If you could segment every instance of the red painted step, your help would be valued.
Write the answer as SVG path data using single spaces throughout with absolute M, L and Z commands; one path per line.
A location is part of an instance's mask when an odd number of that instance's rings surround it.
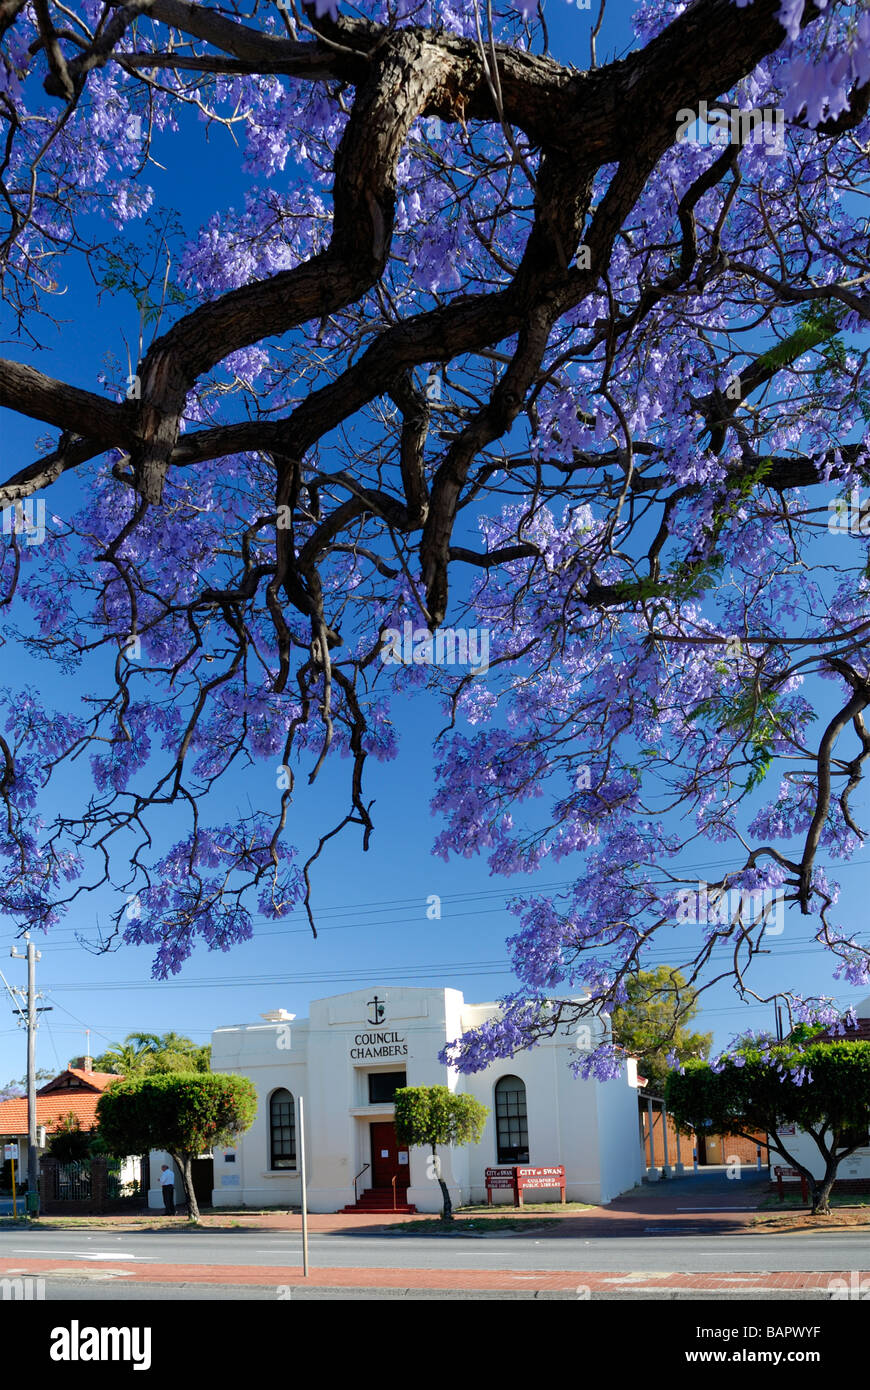
M 399 1189 L 395 1195 L 395 1203 L 392 1189 L 366 1189 L 360 1196 L 355 1205 L 347 1205 L 341 1212 L 348 1214 L 384 1214 L 389 1213 L 416 1214 L 416 1207 L 406 1202 L 406 1189 Z

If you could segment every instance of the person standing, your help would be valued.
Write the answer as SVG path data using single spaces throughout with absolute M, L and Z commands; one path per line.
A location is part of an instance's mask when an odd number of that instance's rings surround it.
M 160 1184 L 162 1189 L 165 1210 L 167 1215 L 175 1215 L 175 1209 L 174 1186 L 175 1180 L 173 1172 L 168 1165 L 164 1164 L 161 1170 Z

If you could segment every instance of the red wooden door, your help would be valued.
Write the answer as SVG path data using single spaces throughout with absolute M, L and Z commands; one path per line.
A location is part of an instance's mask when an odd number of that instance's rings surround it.
M 407 1188 L 409 1184 L 409 1163 L 407 1146 L 399 1146 L 393 1122 L 374 1122 L 370 1124 L 371 1148 L 372 1188 L 392 1190 L 392 1180 L 395 1175 L 397 1189 Z

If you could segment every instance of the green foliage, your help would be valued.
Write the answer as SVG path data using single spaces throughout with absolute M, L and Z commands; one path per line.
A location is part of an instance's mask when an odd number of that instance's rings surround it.
M 395 1094 L 395 1128 L 399 1142 L 414 1146 L 459 1145 L 479 1142 L 489 1109 L 468 1094 L 455 1094 L 445 1086 L 399 1088 Z
M 712 1041 L 712 1034 L 689 1032 L 686 1026 L 698 1013 L 697 997 L 680 972 L 663 965 L 649 971 L 640 971 L 626 982 L 628 998 L 626 1004 L 614 1010 L 611 1016 L 614 1041 L 640 1059 L 642 1074 L 647 1077 L 649 1094 L 661 1095 L 670 1069 L 665 1057 L 673 1050 L 680 1060 L 707 1055 Z
M 125 1077 L 168 1072 L 186 1073 L 195 1072 L 207 1073 L 210 1069 L 210 1044 L 199 1045 L 190 1039 L 171 1031 L 161 1035 L 135 1032 L 127 1035 L 122 1043 L 116 1043 L 94 1060 L 94 1070 L 114 1072 Z
M 775 1136 L 782 1125 L 795 1125 L 807 1131 L 828 1131 L 834 1147 L 849 1152 L 854 1145 L 844 1141 L 849 1132 L 867 1128 L 870 1118 L 870 1043 L 864 1042 L 810 1043 L 799 1049 L 790 1043 L 770 1049 L 769 1057 L 787 1068 L 784 1075 L 755 1047 L 740 1048 L 741 1066 L 732 1058 L 725 1061 L 721 1072 L 715 1073 L 701 1061 L 687 1062 L 684 1074 L 672 1073 L 667 1081 L 666 1102 L 677 1123 L 708 1132 L 764 1130 Z M 807 1068 L 812 1078 L 800 1084 L 788 1064 Z
M 825 309 L 822 313 L 815 309 L 810 309 L 801 313 L 799 325 L 791 334 L 758 358 L 757 367 L 762 370 L 775 371 L 794 362 L 805 353 L 822 344 L 830 345 L 835 338 L 844 309 L 838 307 Z
M 131 296 L 137 307 L 142 328 L 158 324 L 167 306 L 184 306 L 188 298 L 171 276 L 173 260 L 171 247 L 184 233 L 177 213 L 161 210 L 149 215 L 144 222 L 146 233 L 144 245 L 133 250 L 128 240 L 117 238 L 111 243 L 98 248 L 94 261 L 96 280 L 100 293 Z
M 226 1074 L 164 1073 L 125 1079 L 111 1084 L 98 1102 L 97 1113 L 101 1136 L 109 1151 L 119 1156 L 142 1154 L 153 1148 L 165 1150 L 181 1158 L 191 1158 L 209 1150 L 215 1145 L 231 1143 L 251 1125 L 256 1111 L 256 1088 L 248 1078 Z
M 688 717 L 693 721 L 700 718 L 709 721 L 717 732 L 727 731 L 744 740 L 749 768 L 745 789 L 750 792 L 763 781 L 772 763 L 775 739 L 781 731 L 781 719 L 775 693 L 747 687 L 730 694 L 724 693 L 702 700 Z M 732 668 L 724 662 L 717 665 L 723 675 L 732 675 Z M 806 722 L 812 715 L 801 716 L 801 722 Z M 790 721 L 794 723 L 795 715 L 790 714 Z
M 47 1149 L 49 1156 L 64 1164 L 85 1161 L 94 1154 L 95 1130 L 83 1129 L 77 1116 L 71 1111 L 65 1118 L 59 1121 L 48 1140 Z

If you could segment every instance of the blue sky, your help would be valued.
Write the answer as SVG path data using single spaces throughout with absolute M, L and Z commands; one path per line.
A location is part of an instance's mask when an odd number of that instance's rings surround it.
M 395 763 L 369 766 L 369 795 L 375 797 L 376 832 L 366 855 L 351 830 L 332 844 L 314 870 L 320 938 L 314 942 L 303 914 L 258 926 L 254 940 L 223 954 L 197 948 L 180 977 L 165 983 L 150 980 L 150 948 L 125 947 L 107 954 L 90 953 L 76 938 L 96 939 L 116 902 L 102 894 L 80 902 L 59 928 L 39 941 L 38 985 L 51 1007 L 38 1034 L 38 1066 L 53 1072 L 84 1051 L 87 1027 L 94 1054 L 131 1031 L 178 1031 L 205 1042 L 216 1026 L 249 1021 L 278 1006 L 305 1017 L 311 999 L 360 987 L 387 990 L 393 984 L 450 985 L 474 1002 L 494 999 L 514 984 L 503 943 L 515 927 L 505 900 L 525 887 L 548 892 L 576 877 L 577 867 L 570 859 L 545 868 L 534 878 L 494 879 L 480 856 L 444 864 L 430 853 L 439 825 L 428 812 L 435 779 L 430 742 L 444 721 L 434 701 L 415 690 L 401 714 L 402 749 Z M 166 169 L 150 171 L 158 202 L 176 208 L 190 234 L 216 209 L 241 204 L 248 181 L 229 133 L 215 126 L 207 144 L 195 122 L 157 145 L 155 153 Z M 96 306 L 92 284 L 78 273 L 59 306 L 68 323 L 44 334 L 45 352 L 29 353 L 5 341 L 0 352 L 34 362 L 43 370 L 94 391 L 107 352 L 125 359 L 123 335 L 133 342 L 136 326 L 129 304 L 106 297 Z M 837 985 L 822 950 L 809 947 L 811 920 L 789 912 L 783 934 L 770 940 L 770 957 L 756 963 L 752 979 L 760 994 L 777 988 L 834 995 L 843 1008 L 868 992 Z M 347 764 L 338 762 L 296 801 L 287 835 L 307 854 L 313 846 L 313 833 L 331 825 L 344 801 Z M 740 1006 L 724 983 L 708 993 L 696 1027 L 713 1030 L 718 1045 L 745 1027 L 773 1027 L 771 1008 Z M 556 55 L 585 67 L 592 12 L 555 0 L 547 10 Z M 33 458 L 35 441 L 47 428 L 0 411 L 0 468 L 9 474 Z M 16 656 L 16 666 L 3 665 L 0 684 L 37 684 L 48 704 L 62 706 L 76 685 L 46 665 Z M 858 931 L 864 924 L 862 888 L 870 861 L 870 848 L 836 873 L 844 888 L 841 924 Z M 25 1032 L 16 1028 L 10 1007 L 0 1018 L 0 1081 L 24 1075 Z M 714 878 L 725 862 L 721 847 L 694 847 L 684 863 L 699 879 Z M 617 22 L 606 25 L 599 42 L 599 60 L 626 49 L 628 7 L 621 2 Z M 11 984 L 24 984 L 24 962 L 7 959 L 13 928 L 0 922 L 0 967 Z M 228 808 L 268 786 L 274 775 L 266 769 L 241 779 L 226 796 Z M 685 927 L 668 930 L 652 961 L 679 964 Z M 75 480 L 51 491 L 47 508 L 61 513 L 75 503 Z M 430 895 L 441 896 L 441 920 L 426 916 Z M 69 774 L 59 782 L 59 795 L 80 793 Z

